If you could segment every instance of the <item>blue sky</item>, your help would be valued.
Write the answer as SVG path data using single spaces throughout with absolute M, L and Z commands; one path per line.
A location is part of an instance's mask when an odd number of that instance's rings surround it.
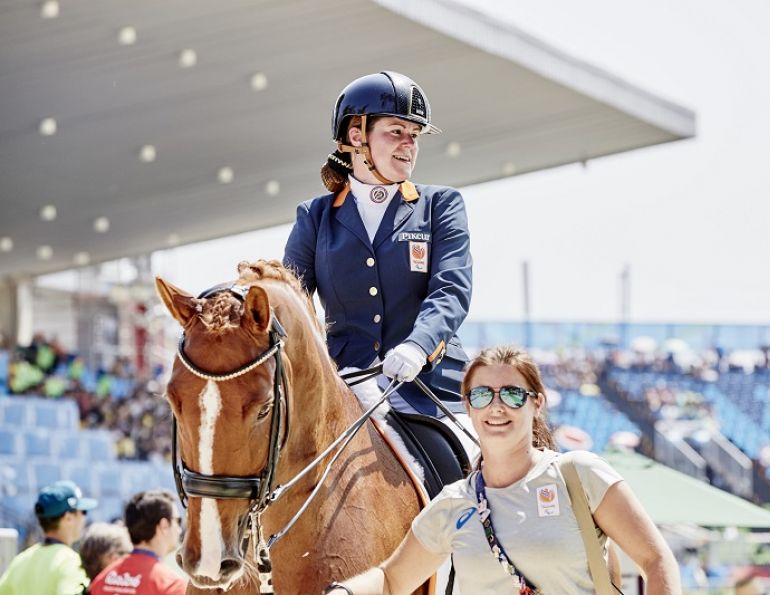
M 522 317 L 521 261 L 529 262 L 531 278 L 531 315 L 540 320 L 617 320 L 620 312 L 619 274 L 626 264 L 631 270 L 631 319 L 635 321 L 767 323 L 770 318 L 770 268 L 767 263 L 770 216 L 770 67 L 770 3 L 743 1 L 615 2 L 607 0 L 518 0 L 514 3 L 485 0 L 464 0 L 576 56 L 643 88 L 694 110 L 697 115 L 697 138 L 588 162 L 587 167 L 572 165 L 463 189 L 469 214 L 475 263 L 473 300 L 469 319 L 518 319 Z M 233 276 L 236 260 L 248 257 L 281 257 L 289 225 L 157 253 L 154 259 L 157 272 L 190 291 L 197 291 Z M 418 162 L 414 180 L 421 181 Z

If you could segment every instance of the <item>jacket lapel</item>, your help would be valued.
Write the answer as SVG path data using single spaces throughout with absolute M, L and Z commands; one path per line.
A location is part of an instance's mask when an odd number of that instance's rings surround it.
M 347 196 L 345 200 L 336 209 L 335 217 L 338 222 L 346 228 L 368 247 L 372 247 L 371 246 L 366 230 L 359 214 L 355 200 L 352 196 Z
M 405 201 L 400 190 L 394 196 L 382 220 L 372 243 L 375 250 L 384 241 L 392 236 L 406 221 L 410 217 L 414 210 L 414 203 Z

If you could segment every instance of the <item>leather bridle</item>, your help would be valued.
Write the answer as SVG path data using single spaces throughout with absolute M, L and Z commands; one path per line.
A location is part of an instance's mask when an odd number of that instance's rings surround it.
M 272 414 L 267 459 L 265 466 L 259 475 L 245 477 L 202 474 L 188 469 L 177 450 L 178 429 L 176 416 L 172 414 L 172 466 L 177 492 L 182 504 L 186 509 L 189 497 L 202 497 L 220 499 L 246 499 L 250 501 L 248 517 L 260 574 L 260 582 L 271 582 L 269 555 L 262 536 L 260 516 L 272 501 L 270 497 L 273 492 L 276 472 L 282 448 L 287 440 L 289 431 L 289 412 L 288 385 L 282 351 L 286 333 L 275 313 L 271 311 L 271 321 L 268 333 L 269 341 L 268 348 L 249 363 L 233 371 L 222 374 L 213 374 L 200 368 L 189 359 L 184 351 L 185 339 L 184 333 L 179 341 L 177 356 L 186 369 L 196 376 L 206 381 L 225 382 L 249 373 L 274 357 Z M 214 287 L 202 293 L 198 298 L 207 298 L 226 290 L 243 303 L 250 287 L 234 284 L 222 284 Z M 272 584 L 262 584 L 261 593 L 272 593 Z M 247 532 L 243 537 L 243 549 L 249 536 Z

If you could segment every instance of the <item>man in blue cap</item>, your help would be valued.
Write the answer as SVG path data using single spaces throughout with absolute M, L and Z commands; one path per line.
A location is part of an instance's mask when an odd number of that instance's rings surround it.
M 12 560 L 7 570 L 0 579 L 0 595 L 80 595 L 89 582 L 78 554 L 70 547 L 81 537 L 86 521 L 86 513 L 97 506 L 97 500 L 83 497 L 80 488 L 72 481 L 60 481 L 42 489 L 35 505 L 35 512 L 44 534 L 44 541 L 29 548 L 18 555 Z

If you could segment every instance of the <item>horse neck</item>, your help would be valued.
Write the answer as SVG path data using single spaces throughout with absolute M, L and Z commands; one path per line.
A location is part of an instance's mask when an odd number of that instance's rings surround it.
M 318 434 L 320 430 L 334 426 L 337 420 L 345 425 L 360 415 L 360 408 L 357 401 L 339 376 L 336 367 L 323 346 L 323 352 L 311 347 L 309 341 L 302 341 L 299 349 L 287 351 L 292 367 L 292 388 L 294 409 L 296 414 L 292 419 L 295 424 L 295 428 L 303 426 L 307 434 Z

